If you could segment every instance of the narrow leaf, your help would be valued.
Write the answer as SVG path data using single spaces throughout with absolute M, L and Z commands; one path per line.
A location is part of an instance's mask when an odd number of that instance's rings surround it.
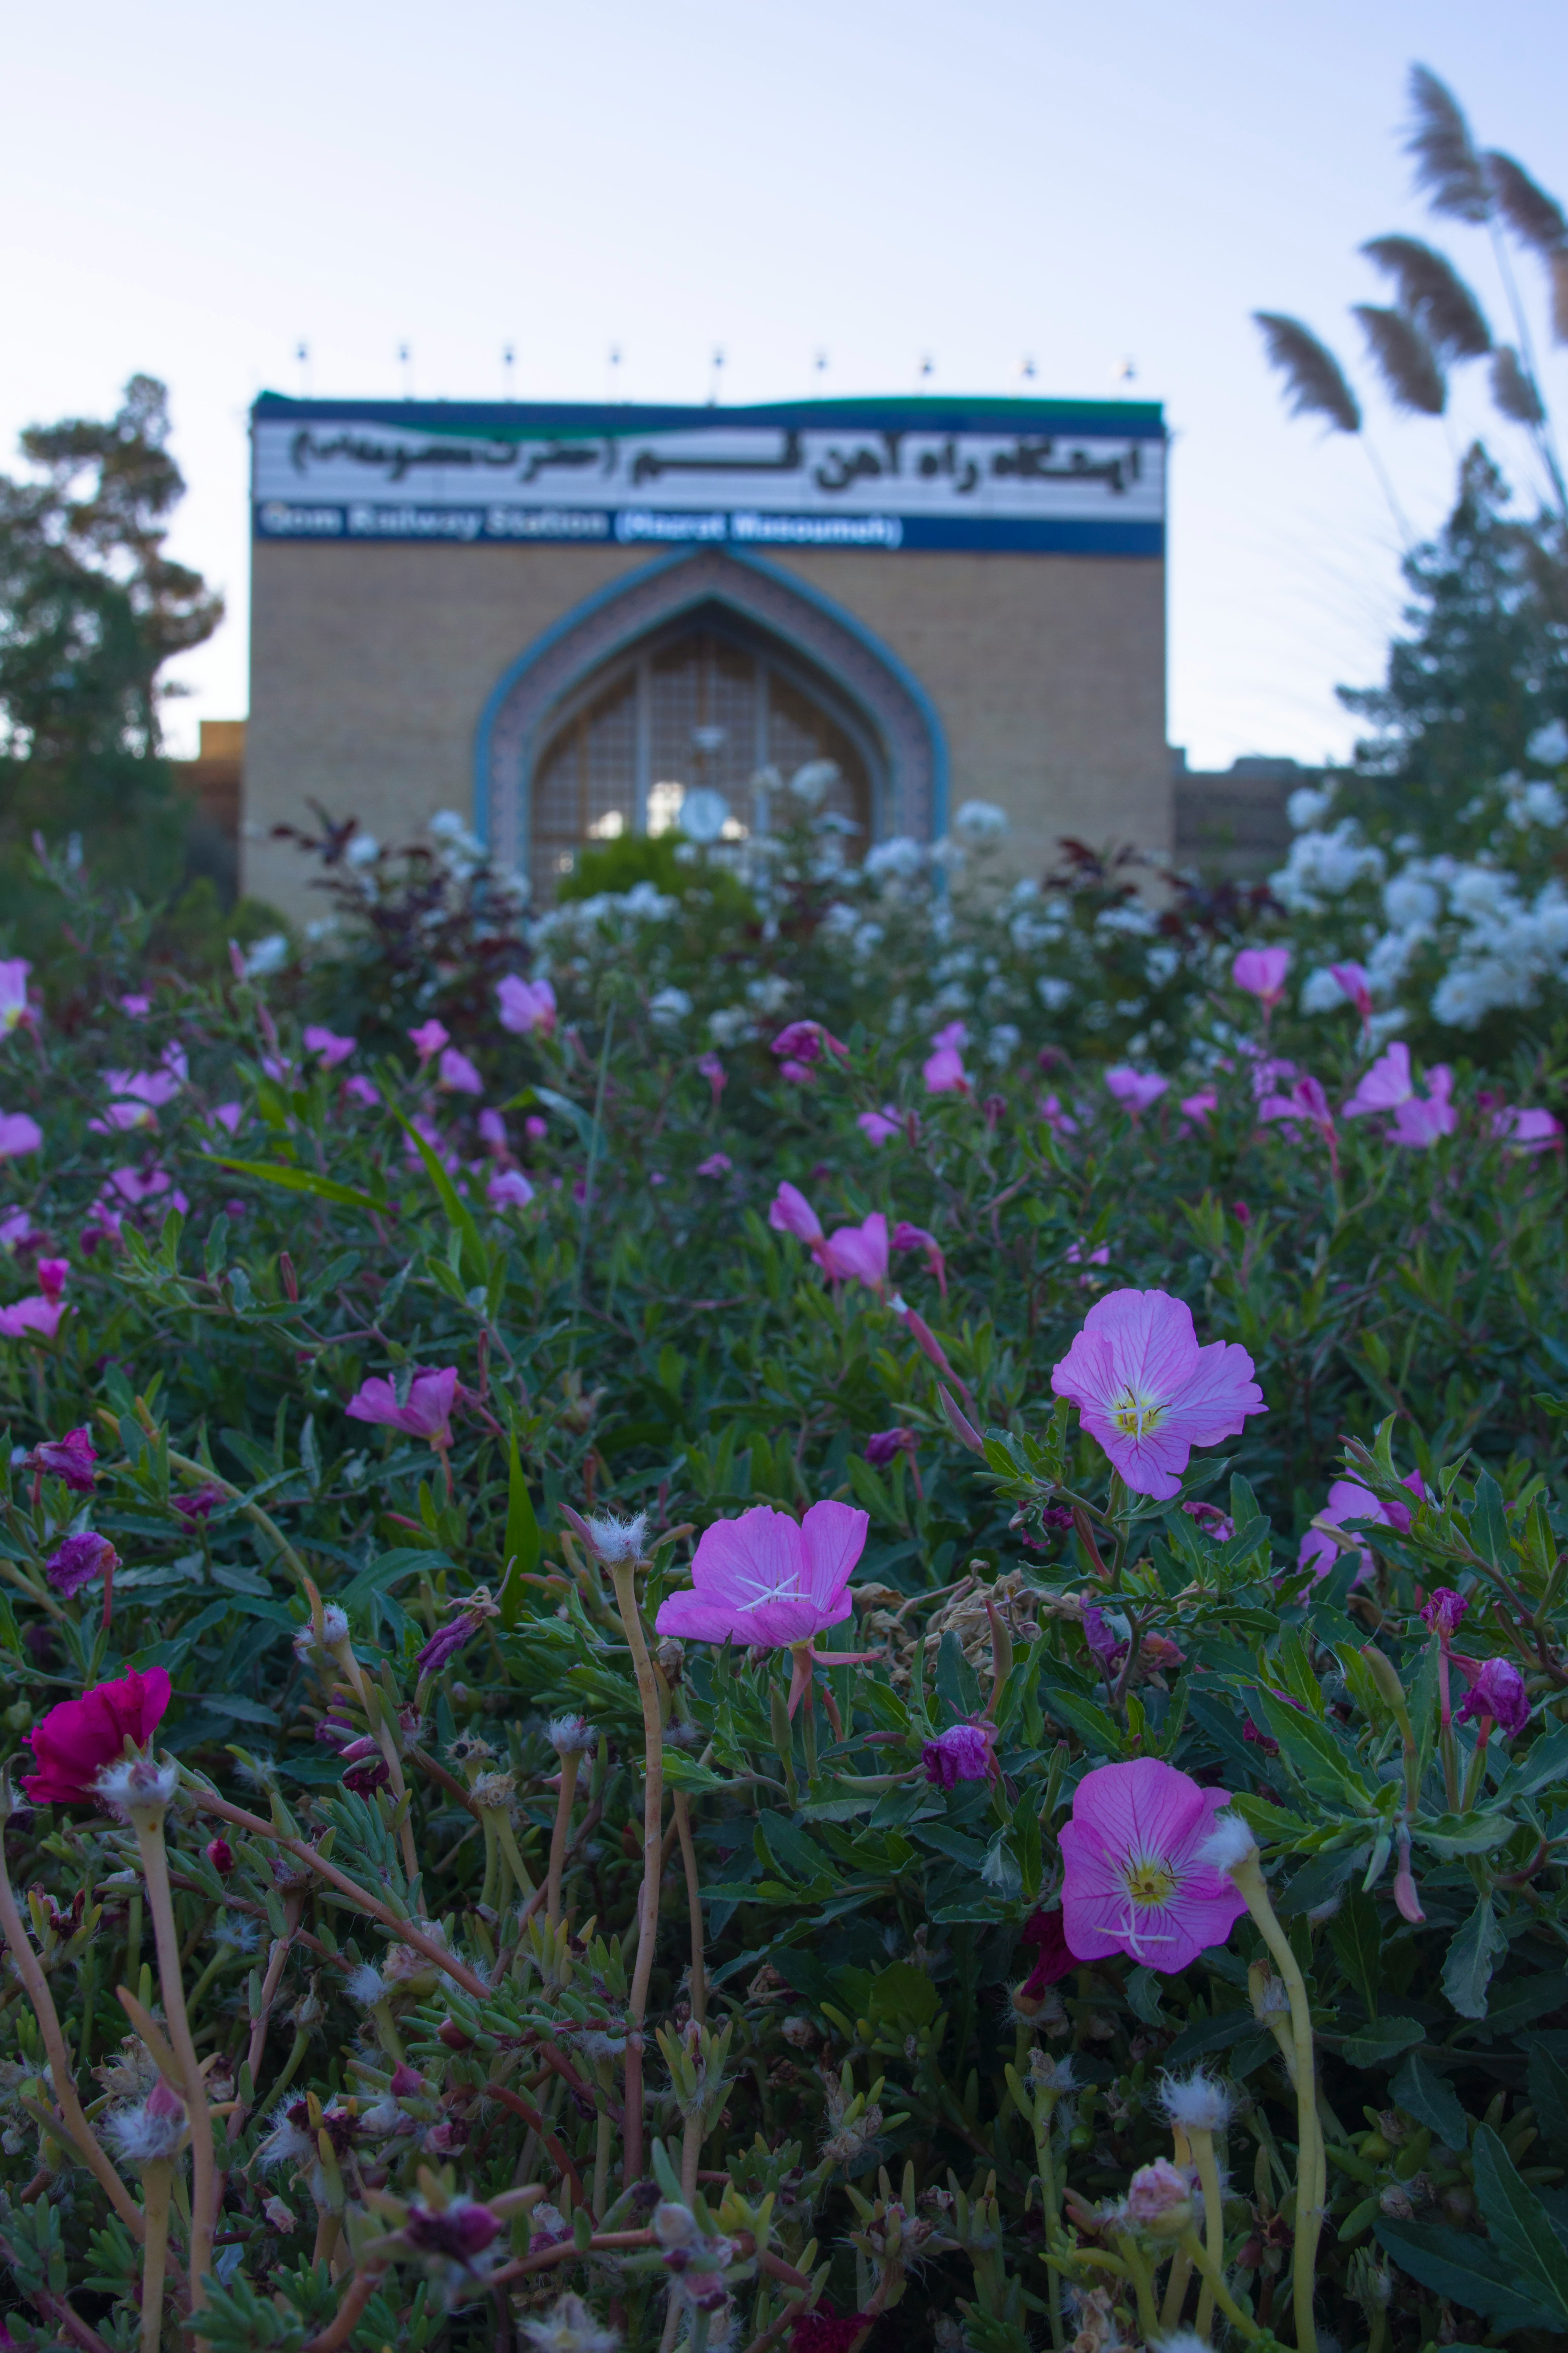
M 1481 1895 L 1471 1916 L 1455 1934 L 1448 1947 L 1442 1975 L 1443 1989 L 1453 2008 L 1462 2016 L 1478 2020 L 1487 2017 L 1487 1989 L 1496 1964 L 1507 1949 L 1506 1940 L 1495 1919 L 1489 1893 Z

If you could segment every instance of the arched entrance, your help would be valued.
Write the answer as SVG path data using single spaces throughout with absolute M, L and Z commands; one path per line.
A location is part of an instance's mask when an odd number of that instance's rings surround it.
M 766 790 L 756 780 L 771 767 L 787 776 L 807 760 L 830 759 L 839 774 L 822 804 L 846 819 L 847 854 L 858 858 L 872 840 L 900 832 L 929 839 L 945 823 L 945 757 L 937 719 L 916 681 L 850 616 L 765 562 L 706 550 L 651 565 L 591 599 L 529 650 L 496 688 L 479 732 L 476 805 L 479 827 L 498 856 L 529 874 L 537 898 L 547 899 L 584 843 L 674 826 L 686 794 L 703 786 L 723 796 L 731 839 L 767 821 Z

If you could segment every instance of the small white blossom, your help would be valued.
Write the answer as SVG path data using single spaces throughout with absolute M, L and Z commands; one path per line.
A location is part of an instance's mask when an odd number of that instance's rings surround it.
M 650 1021 L 656 1029 L 666 1031 L 676 1029 L 692 1010 L 692 999 L 688 992 L 673 985 L 668 985 L 653 993 L 648 1001 L 647 1010 Z
M 998 839 L 1009 830 L 1009 821 L 1006 812 L 997 805 L 979 799 L 971 799 L 963 803 L 955 813 L 952 822 L 954 832 L 970 840 L 976 841 Z
M 1258 1853 L 1257 1839 L 1250 1826 L 1240 1813 L 1228 1809 L 1215 1817 L 1208 1836 L 1200 1849 L 1198 1859 L 1228 1873 Z
M 1320 828 L 1332 806 L 1333 791 L 1328 787 L 1303 786 L 1292 790 L 1286 802 L 1287 816 L 1293 829 L 1300 834 Z
M 1172 2123 L 1189 2134 L 1197 2131 L 1212 2133 L 1222 2132 L 1234 2111 L 1234 2094 L 1227 2084 L 1198 2070 L 1184 2080 L 1166 2073 L 1160 2083 L 1160 2101 Z
M 268 976 L 280 971 L 288 962 L 291 944 L 284 933 L 272 933 L 254 943 L 243 955 L 245 978 L 251 979 Z
M 1061 976 L 1041 976 L 1036 985 L 1036 993 L 1047 1012 L 1059 1012 L 1070 1000 L 1074 993 L 1073 984 Z
M 384 1998 L 387 1990 L 385 1980 L 379 1970 L 371 1963 L 362 1963 L 349 1972 L 344 1982 L 344 1989 L 350 2000 L 365 2008 L 372 2008 Z
M 595 1551 L 599 1558 L 607 1564 L 637 1559 L 640 1556 L 647 1518 L 645 1512 L 625 1520 L 611 1514 L 587 1516 L 585 1522 Z
M 574 2292 L 563 2295 L 545 2315 L 521 2321 L 522 2335 L 535 2353 L 616 2353 L 622 2341 L 618 2332 L 601 2327 L 587 2306 Z
M 1554 718 L 1537 730 L 1529 739 L 1526 749 L 1529 757 L 1539 765 L 1545 766 L 1559 766 L 1568 762 L 1568 727 L 1561 718 Z

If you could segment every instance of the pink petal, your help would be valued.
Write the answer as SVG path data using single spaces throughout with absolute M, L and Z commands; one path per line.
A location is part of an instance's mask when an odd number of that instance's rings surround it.
M 825 1624 L 837 1623 L 848 1612 L 836 1609 L 867 1541 L 869 1524 L 868 1513 L 836 1501 L 822 1501 L 811 1506 L 804 1516 L 800 1530 L 805 1557 L 803 1588 L 818 1607 L 835 1609 L 837 1614 L 821 1621 Z

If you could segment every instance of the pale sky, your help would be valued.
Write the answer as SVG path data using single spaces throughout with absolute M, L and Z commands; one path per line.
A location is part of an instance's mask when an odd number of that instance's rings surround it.
M 132 370 L 166 380 L 189 493 L 170 544 L 225 590 L 230 615 L 217 638 L 177 667 L 192 693 L 169 712 L 172 747 L 193 748 L 196 721 L 247 710 L 247 404 L 259 389 L 395 398 L 405 389 L 403 343 L 419 396 L 500 397 L 502 346 L 514 344 L 519 397 L 604 398 L 619 346 L 618 398 L 702 401 L 719 347 L 725 402 L 915 390 L 927 354 L 937 391 L 1109 397 L 1128 358 L 1136 396 L 1163 400 L 1173 432 L 1170 734 L 1202 766 L 1255 750 L 1316 759 L 1351 741 L 1333 685 L 1374 680 L 1400 600 L 1397 533 L 1360 446 L 1286 417 L 1248 317 L 1259 306 L 1305 316 L 1370 386 L 1346 304 L 1388 298 L 1356 246 L 1394 227 L 1441 242 L 1471 278 L 1500 336 L 1512 340 L 1485 234 L 1432 222 L 1413 198 L 1398 138 L 1407 64 L 1419 58 L 1456 89 L 1481 143 L 1508 149 L 1558 195 L 1568 195 L 1568 12 L 1558 0 L 1314 0 L 1310 7 L 1138 0 L 1069 8 L 1054 0 L 577 0 L 574 7 L 501 0 L 279 0 L 243 12 L 185 0 L 81 0 L 66 15 L 14 9 L 0 26 L 7 95 L 0 248 L 5 292 L 0 466 L 26 421 L 107 410 Z M 1402 421 L 1371 391 L 1370 426 L 1418 530 L 1442 517 L 1457 450 L 1488 412 L 1473 371 L 1450 420 Z M 1488 425 L 1516 481 L 1531 469 L 1518 429 Z M 1544 370 L 1568 432 L 1568 353 L 1555 352 Z M 1537 270 L 1520 269 L 1545 344 Z

